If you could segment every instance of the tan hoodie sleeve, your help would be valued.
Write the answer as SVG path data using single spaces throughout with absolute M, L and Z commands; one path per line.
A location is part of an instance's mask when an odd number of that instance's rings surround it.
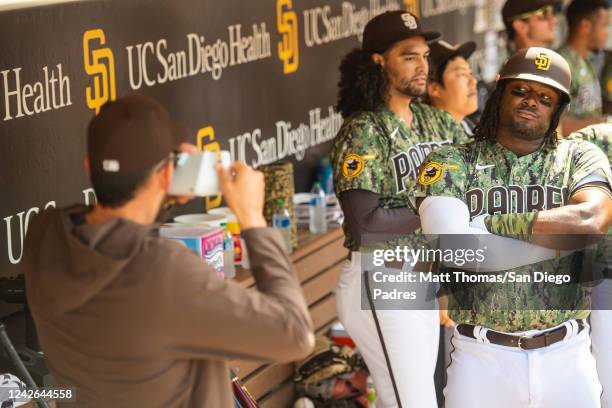
M 311 320 L 293 267 L 283 248 L 283 243 L 279 233 L 271 228 L 256 228 L 241 232 L 248 248 L 251 264 L 251 269 L 257 284 L 257 289 L 245 289 L 234 281 L 222 279 L 207 265 L 178 246 L 166 264 L 171 270 L 165 274 L 167 285 L 163 290 L 166 298 L 164 312 L 170 350 L 178 358 L 233 358 L 278 361 L 290 361 L 302 358 L 310 353 L 314 345 L 314 337 Z

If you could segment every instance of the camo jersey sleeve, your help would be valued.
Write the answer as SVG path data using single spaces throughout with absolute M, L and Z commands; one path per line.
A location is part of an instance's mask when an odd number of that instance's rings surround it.
M 608 186 L 612 186 L 612 180 L 608 160 L 600 149 L 592 143 L 585 141 L 581 135 L 574 135 L 571 140 L 562 141 L 567 145 L 570 164 L 567 168 L 567 174 L 566 174 L 570 195 L 576 190 L 576 186 L 586 177 L 595 174 L 602 176 L 608 181 Z M 528 213 L 515 213 L 492 215 L 485 217 L 485 224 L 488 231 L 494 234 L 526 241 L 530 241 L 532 233 L 533 224 L 535 220 L 535 212 Z
M 465 158 L 466 145 L 457 145 L 453 146 L 442 146 L 428 155 L 421 166 L 417 182 L 416 196 L 422 198 L 429 196 L 446 196 L 455 197 L 463 200 L 467 189 L 468 179 L 468 165 Z
M 484 220 L 485 225 L 490 233 L 510 238 L 522 240 L 527 242 L 531 242 L 532 231 L 536 213 L 534 212 L 528 212 L 524 213 L 513 213 L 490 215 L 486 216 Z
M 570 148 L 571 156 L 571 164 L 570 173 L 568 181 L 568 185 L 570 196 L 576 189 L 578 185 L 584 178 L 593 174 L 597 174 L 604 177 L 607 181 L 609 187 L 612 187 L 612 175 L 609 162 L 602 150 L 592 143 L 584 140 L 565 141 L 573 144 Z
M 373 120 L 368 120 L 368 116 L 361 116 L 357 118 L 348 119 L 337 135 L 332 150 L 332 164 L 334 172 L 334 187 L 337 194 L 354 189 L 360 189 L 369 191 L 379 194 L 383 193 L 387 177 L 388 147 L 379 133 L 380 131 Z
M 570 140 L 583 140 L 591 142 L 600 148 L 607 157 L 609 161 L 612 160 L 611 155 L 612 151 L 610 148 L 610 144 L 612 141 L 612 124 L 603 123 L 601 124 L 592 125 L 572 133 L 566 138 Z

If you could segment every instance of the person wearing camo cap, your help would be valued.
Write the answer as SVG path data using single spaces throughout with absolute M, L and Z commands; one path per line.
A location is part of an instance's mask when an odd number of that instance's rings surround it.
M 512 408 L 529 406 L 599 408 L 602 389 L 590 347 L 588 316 L 590 312 L 588 293 L 581 281 L 585 272 L 581 266 L 584 243 L 604 236 L 612 222 L 612 175 L 609 162 L 601 150 L 589 142 L 577 139 L 560 139 L 555 129 L 570 100 L 571 73 L 567 61 L 553 50 L 533 47 L 516 52 L 503 67 L 494 92 L 487 103 L 473 142 L 459 146 L 445 146 L 431 153 L 421 168 L 419 212 L 424 233 L 440 237 L 441 247 L 476 240 L 485 251 L 485 261 L 448 266 L 480 279 L 477 284 L 455 281 L 449 285 L 449 312 L 456 325 L 445 393 L 447 408 L 490 407 Z M 535 279 L 543 271 L 554 278 L 554 283 Z
M 554 43 L 556 32 L 556 18 L 555 13 L 556 9 L 561 2 L 560 0 L 507 0 L 502 9 L 502 17 L 505 27 L 510 47 L 513 51 L 535 46 L 546 47 L 550 47 Z
M 472 41 L 454 46 L 441 39 L 430 44 L 430 75 L 427 88 L 427 100 L 429 104 L 436 108 L 449 113 L 456 122 L 460 124 L 468 136 L 473 136 L 474 123 L 466 118 L 478 110 L 478 96 L 477 83 L 468 60 L 476 48 L 476 43 Z
M 399 10 L 384 13 L 369 21 L 364 30 L 362 47 L 354 50 L 344 57 L 340 66 L 339 98 L 337 107 L 345 120 L 333 142 L 332 161 L 334 172 L 334 187 L 344 213 L 345 245 L 351 255 L 344 265 L 336 289 L 338 316 L 361 352 L 373 378 L 378 397 L 377 408 L 408 407 L 432 408 L 437 406 L 434 377 L 439 341 L 439 319 L 435 304 L 428 310 L 363 310 L 361 301 L 363 269 L 362 254 L 374 247 L 391 249 L 401 245 L 419 245 L 421 239 L 414 233 L 419 227 L 419 220 L 410 201 L 420 163 L 431 150 L 444 144 L 467 141 L 466 135 L 449 114 L 415 101 L 425 94 L 428 71 L 429 42 L 439 37 L 438 33 L 424 31 L 418 19 L 411 13 Z

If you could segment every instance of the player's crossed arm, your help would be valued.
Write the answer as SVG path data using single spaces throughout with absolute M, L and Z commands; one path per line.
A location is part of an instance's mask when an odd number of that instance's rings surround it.
M 423 232 L 431 238 L 438 238 L 438 247 L 443 250 L 475 250 L 486 247 L 486 255 L 484 259 L 459 265 L 446 264 L 450 267 L 459 267 L 464 270 L 479 272 L 488 272 L 506 270 L 558 257 L 557 251 L 543 248 L 515 239 L 498 236 L 470 224 L 470 216 L 468 208 L 463 198 L 468 187 L 468 166 L 461 152 L 462 147 L 445 146 L 432 153 L 423 164 L 419 177 L 420 190 L 418 208 Z
M 574 249 L 581 248 L 603 237 L 607 233 L 612 221 L 612 197 L 608 185 L 600 186 L 591 184 L 574 193 L 566 206 L 537 212 L 533 222 L 531 242 L 544 247 L 559 249 Z
M 612 177 L 608 160 L 600 150 L 590 143 L 584 142 L 579 142 L 577 151 L 568 158 L 572 160 L 570 167 L 571 171 L 568 186 L 571 193 L 567 205 L 561 207 L 528 213 L 506 214 L 487 216 L 484 221 L 485 228 L 490 232 L 498 235 L 517 238 L 543 247 L 563 250 L 583 248 L 603 237 L 607 233 L 612 222 Z

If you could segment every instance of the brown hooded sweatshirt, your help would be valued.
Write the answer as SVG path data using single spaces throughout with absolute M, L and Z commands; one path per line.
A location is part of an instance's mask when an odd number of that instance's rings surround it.
M 266 360 L 275 362 L 301 359 L 310 352 L 314 344 L 312 325 L 301 289 L 279 234 L 271 228 L 255 228 L 241 232 L 247 245 L 258 290 L 246 289 L 235 282 L 222 279 L 198 257 L 181 244 L 155 236 L 152 226 L 143 226 L 121 218 L 94 225 L 84 223 L 85 207 L 79 206 L 62 210 L 52 209 L 43 212 L 32 221 L 27 236 L 23 261 L 28 302 L 33 314 L 46 360 L 58 386 L 75 387 L 77 406 L 87 408 L 109 407 L 186 408 L 232 408 L 233 404 L 227 358 Z

